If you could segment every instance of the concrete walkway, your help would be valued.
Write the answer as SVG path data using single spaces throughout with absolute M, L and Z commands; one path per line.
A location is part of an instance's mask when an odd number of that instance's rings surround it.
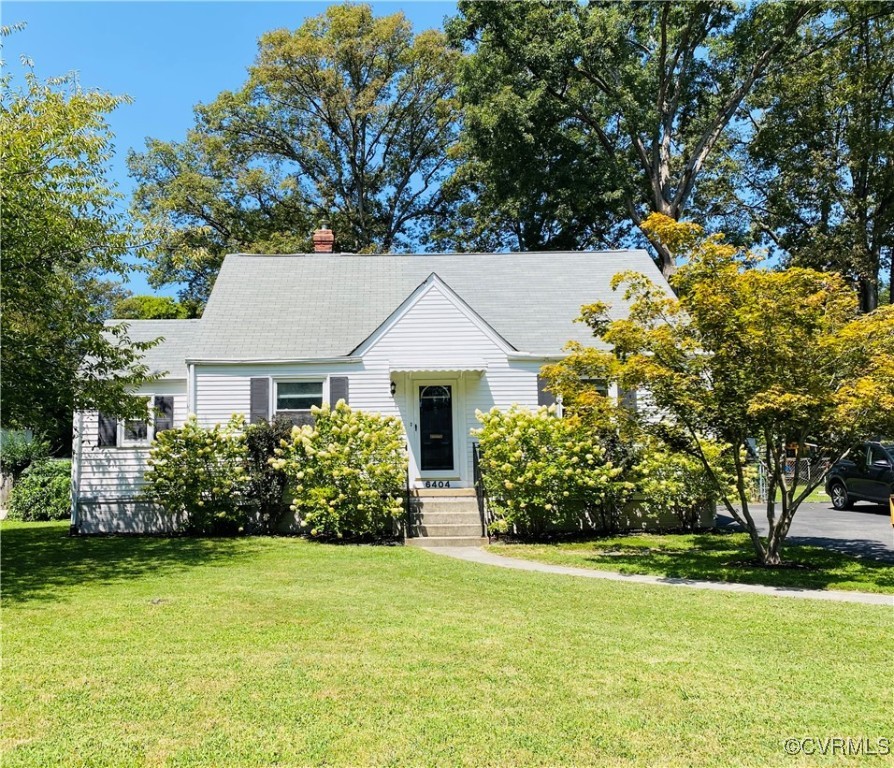
M 557 574 L 630 583 L 682 587 L 727 592 L 768 595 L 785 597 L 866 604 L 894 606 L 894 596 L 870 593 L 786 588 L 757 585 L 702 581 L 647 575 L 630 575 L 613 572 L 555 565 L 498 555 L 478 547 L 432 547 L 425 549 L 429 552 L 475 563 L 525 571 Z

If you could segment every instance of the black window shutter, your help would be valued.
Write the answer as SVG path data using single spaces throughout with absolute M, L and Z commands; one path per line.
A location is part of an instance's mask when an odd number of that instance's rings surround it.
M 269 418 L 269 379 L 266 377 L 250 378 L 250 423 L 254 424 Z
M 117 419 L 100 412 L 98 415 L 98 440 L 97 445 L 100 447 L 113 447 L 117 445 Z
M 546 390 L 547 380 L 540 376 L 537 377 L 538 395 L 538 406 L 550 406 L 556 404 L 556 398 L 554 394 Z
M 349 379 L 345 376 L 330 377 L 329 382 L 330 386 L 329 399 L 331 405 L 334 406 L 340 400 L 344 400 L 346 404 L 349 404 Z
M 174 400 L 173 396 L 156 396 L 154 399 L 155 421 L 155 434 L 168 430 L 173 428 L 174 404 Z
M 620 404 L 635 414 L 637 411 L 637 393 L 635 389 L 628 390 L 626 389 L 620 389 Z

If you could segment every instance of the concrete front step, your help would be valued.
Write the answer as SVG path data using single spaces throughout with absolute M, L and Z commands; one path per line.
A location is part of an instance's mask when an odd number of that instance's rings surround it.
M 423 548 L 432 547 L 478 547 L 485 546 L 488 542 L 487 537 L 475 536 L 446 536 L 442 537 L 415 537 L 405 539 L 405 545 Z
M 480 521 L 470 524 L 430 524 L 427 518 L 420 524 L 414 527 L 418 537 L 429 537 L 433 538 L 448 537 L 480 537 L 482 533 L 482 527 Z
M 417 511 L 423 514 L 440 513 L 463 514 L 479 514 L 477 502 L 473 499 L 419 499 L 414 502 L 414 506 Z
M 423 510 L 416 516 L 419 522 L 428 525 L 472 524 L 481 524 L 481 518 L 479 513 L 476 509 L 474 512 L 468 511 L 457 512 L 447 511 L 444 512 Z
M 433 489 L 417 488 L 410 491 L 412 497 L 423 498 L 438 498 L 451 497 L 460 498 L 475 497 L 476 493 L 475 488 L 455 488 Z

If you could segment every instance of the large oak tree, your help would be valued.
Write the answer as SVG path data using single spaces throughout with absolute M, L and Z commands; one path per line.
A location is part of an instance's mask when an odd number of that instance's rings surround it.
M 793 263 L 842 272 L 858 285 L 861 309 L 869 312 L 878 305 L 880 271 L 886 267 L 894 274 L 894 8 L 889 4 L 848 2 L 835 4 L 822 22 L 804 29 L 798 48 L 804 52 L 790 67 L 772 72 L 748 99 L 749 115 L 753 122 L 753 133 L 738 180 L 741 199 L 753 222 Z
M 723 187 L 726 131 L 748 93 L 771 67 L 785 66 L 795 53 L 790 44 L 807 18 L 823 11 L 818 4 L 762 2 L 742 8 L 732 2 L 599 2 L 468 2 L 460 2 L 460 16 L 451 23 L 452 36 L 472 48 L 471 60 L 463 70 L 467 125 L 463 152 L 475 165 L 480 183 L 489 186 L 503 217 L 519 216 L 518 193 L 539 190 L 534 201 L 549 201 L 542 211 L 568 199 L 566 207 L 552 215 L 553 225 L 587 234 L 587 218 L 603 232 L 606 226 L 591 209 L 595 198 L 616 217 L 640 226 L 651 211 L 676 219 L 695 212 L 705 219 L 725 213 L 726 192 L 706 193 L 711 183 Z M 674 269 L 672 255 L 659 240 L 650 238 L 666 275 Z M 578 177 L 550 173 L 552 167 L 577 169 Z M 543 230 L 541 223 L 527 221 L 527 230 Z
M 196 125 L 181 143 L 150 141 L 145 153 L 130 157 L 132 171 L 139 184 L 135 208 L 157 233 L 153 278 L 156 284 L 186 281 L 186 298 L 205 299 L 224 253 L 237 250 L 274 251 L 307 249 L 314 223 L 329 219 L 341 250 L 359 252 L 388 252 L 412 246 L 443 216 L 446 204 L 440 183 L 450 168 L 448 149 L 455 140 L 458 114 L 454 91 L 454 74 L 459 55 L 438 31 L 414 33 L 403 13 L 376 18 L 368 5 L 337 5 L 293 31 L 279 29 L 261 36 L 258 56 L 243 87 L 196 108 Z

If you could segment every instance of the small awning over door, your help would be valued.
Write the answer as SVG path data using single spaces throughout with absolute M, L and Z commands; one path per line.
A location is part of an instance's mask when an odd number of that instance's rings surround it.
M 394 364 L 389 367 L 391 371 L 397 373 L 455 373 L 472 372 L 483 373 L 487 368 L 487 363 L 482 360 L 477 360 L 460 363 L 420 363 Z

